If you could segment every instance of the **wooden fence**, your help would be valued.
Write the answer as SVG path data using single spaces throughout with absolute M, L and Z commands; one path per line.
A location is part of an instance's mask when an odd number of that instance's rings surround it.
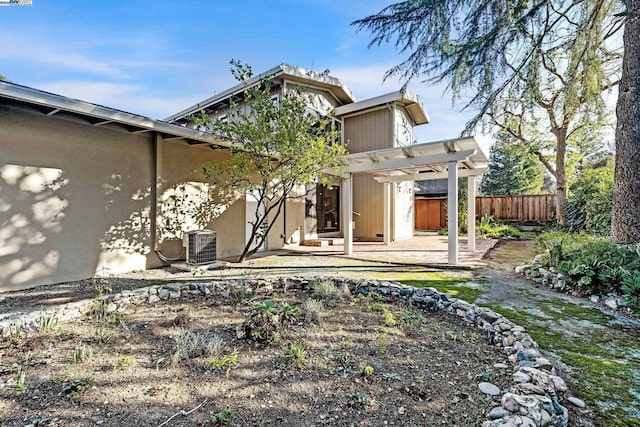
M 497 220 L 516 221 L 522 222 L 527 221 L 552 221 L 555 214 L 555 195 L 523 195 L 521 196 L 485 196 L 476 198 L 476 214 L 479 218 L 486 214 Z
M 524 195 L 522 196 L 485 196 L 476 198 L 476 217 L 480 218 L 485 215 L 490 216 L 497 220 L 522 222 L 533 221 L 545 222 L 554 220 L 555 210 L 555 195 Z M 436 230 L 447 227 L 446 197 L 436 197 L 432 198 L 415 198 L 415 229 L 422 230 Z

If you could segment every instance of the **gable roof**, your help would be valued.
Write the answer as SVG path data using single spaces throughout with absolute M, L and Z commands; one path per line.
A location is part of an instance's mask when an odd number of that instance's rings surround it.
M 90 125 L 97 126 L 102 126 L 114 123 L 119 125 L 124 130 L 131 133 L 157 132 L 165 138 L 178 139 L 183 139 L 190 144 L 204 144 L 228 147 L 230 143 L 222 140 L 212 134 L 139 115 L 108 107 L 59 95 L 6 81 L 0 81 L 0 106 L 23 109 L 38 114 L 54 116 L 63 112 L 82 119 Z
M 371 108 L 375 108 L 387 104 L 395 102 L 405 107 L 408 113 L 410 114 L 416 125 L 427 124 L 430 120 L 418 95 L 408 91 L 401 90 L 387 94 L 337 107 L 333 113 L 337 116 L 344 116 L 365 111 Z
M 280 78 L 297 83 L 306 84 L 329 91 L 343 104 L 354 103 L 356 98 L 341 80 L 329 74 L 328 70 L 324 72 L 319 73 L 299 67 L 284 63 L 253 77 L 245 83 L 240 83 L 234 86 L 181 111 L 165 119 L 168 122 L 173 122 L 184 121 L 187 117 L 200 111 L 211 107 L 226 100 L 242 93 L 249 86 L 255 85 L 264 79 L 276 79 Z

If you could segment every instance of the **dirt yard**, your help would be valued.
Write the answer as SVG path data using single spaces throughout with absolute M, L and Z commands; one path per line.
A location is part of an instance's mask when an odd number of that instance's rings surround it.
M 511 374 L 495 368 L 494 363 L 506 361 L 501 349 L 489 346 L 480 332 L 450 314 L 423 311 L 370 297 L 351 296 L 338 289 L 257 291 L 240 287 L 235 291 L 175 302 L 160 301 L 152 305 L 132 306 L 119 315 L 97 302 L 91 314 L 76 321 L 55 324 L 51 319 L 41 318 L 40 331 L 15 333 L 0 343 L 0 426 L 132 426 L 275 425 L 279 426 L 344 425 L 414 425 L 473 426 L 481 423 L 490 409 L 499 403 L 479 391 L 478 382 L 489 381 L 501 388 L 509 387 Z

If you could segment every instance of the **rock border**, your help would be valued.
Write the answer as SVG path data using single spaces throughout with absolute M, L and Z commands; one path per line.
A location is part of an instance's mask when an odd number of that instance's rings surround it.
M 567 284 L 567 279 L 565 275 L 556 271 L 555 267 L 546 267 L 542 261 L 542 255 L 536 255 L 529 263 L 515 267 L 515 272 L 526 277 L 535 282 L 547 286 L 552 289 L 578 296 L 583 296 L 578 293 L 571 290 Z M 628 315 L 627 311 L 627 305 L 621 296 L 613 293 L 599 295 L 591 295 L 589 298 L 592 303 L 600 303 L 612 310 L 616 311 L 620 311 Z
M 492 408 L 482 426 L 487 427 L 545 427 L 549 426 L 566 427 L 569 419 L 568 410 L 561 404 L 568 389 L 564 380 L 558 376 L 552 363 L 541 355 L 538 345 L 524 329 L 492 310 L 472 304 L 432 288 L 415 288 L 397 282 L 318 277 L 312 278 L 288 277 L 289 278 L 257 279 L 197 280 L 171 283 L 146 287 L 60 305 L 47 310 L 22 313 L 0 319 L 0 332 L 3 337 L 9 335 L 11 329 L 18 326 L 25 330 L 37 330 L 41 316 L 53 317 L 59 321 L 66 321 L 89 314 L 97 301 L 104 300 L 107 313 L 122 311 L 130 305 L 153 304 L 157 302 L 197 296 L 207 297 L 214 293 L 229 294 L 232 289 L 242 286 L 269 292 L 277 288 L 305 289 L 315 280 L 330 280 L 339 286 L 347 285 L 352 294 L 368 295 L 374 293 L 389 301 L 402 300 L 418 308 L 428 310 L 441 310 L 455 315 L 485 332 L 487 341 L 492 345 L 502 348 L 510 363 L 495 363 L 494 368 L 505 371 L 513 369 L 513 385 L 506 390 L 499 390 L 493 383 L 479 382 L 479 389 L 489 396 L 500 397 L 500 404 Z M 573 404 L 585 404 L 581 401 Z

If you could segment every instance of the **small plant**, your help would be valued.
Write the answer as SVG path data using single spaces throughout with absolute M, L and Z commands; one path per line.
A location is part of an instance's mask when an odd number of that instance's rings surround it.
M 94 380 L 90 377 L 83 377 L 79 378 L 76 378 L 67 383 L 63 386 L 62 393 L 67 394 L 75 393 L 79 393 L 83 391 L 87 385 Z
M 235 412 L 233 408 L 228 407 L 218 412 L 211 417 L 212 421 L 219 425 L 220 424 L 225 424 L 229 422 L 233 417 Z
M 18 368 L 18 375 L 16 385 L 16 395 L 21 395 L 27 391 L 26 382 L 26 373 L 22 368 Z
M 126 355 L 125 356 L 121 356 L 113 365 L 114 370 L 115 369 L 123 369 L 127 367 L 131 366 L 135 364 L 135 360 L 132 356 Z
M 383 380 L 388 381 L 393 381 L 397 379 L 398 377 L 399 376 L 395 373 L 391 372 L 386 372 L 388 373 L 383 373 L 382 376 Z
M 17 344 L 20 341 L 22 329 L 22 325 L 13 323 L 8 326 L 9 331 L 8 336 L 9 342 L 13 344 Z
M 40 334 L 46 334 L 52 331 L 57 323 L 57 319 L 54 315 L 50 315 L 43 311 L 40 315 L 38 322 L 38 330 Z
M 453 341 L 455 341 L 459 338 L 458 337 L 453 331 L 449 330 L 448 329 L 445 333 L 445 336 L 449 339 Z
M 50 420 L 50 418 L 43 417 L 39 416 L 38 416 L 29 421 L 31 422 L 24 427 L 42 427 L 48 424 Z
M 313 292 L 313 297 L 320 300 L 329 305 L 332 305 L 340 298 L 345 295 L 345 289 L 340 289 L 336 286 L 334 282 L 330 280 L 317 280 L 313 282 L 312 281 L 311 285 Z
M 422 315 L 418 314 L 408 311 L 398 319 L 403 324 L 409 326 L 422 323 L 424 322 L 424 318 Z
M 181 360 L 186 360 L 203 356 L 207 357 L 218 354 L 224 345 L 224 341 L 221 336 L 207 331 L 201 332 L 184 331 L 174 338 L 176 349 L 173 358 L 175 363 Z
M 307 299 L 304 305 L 305 320 L 307 323 L 311 323 L 320 324 L 322 321 L 322 316 L 324 308 L 324 304 L 319 300 L 311 299 Z
M 372 376 L 374 372 L 374 368 L 368 364 L 362 363 L 360 365 L 360 372 L 363 376 L 368 377 Z
M 234 349 L 232 353 L 224 356 L 217 357 L 211 361 L 210 365 L 213 370 L 226 371 L 226 375 L 228 375 L 231 368 L 237 365 L 238 361 L 238 350 Z
M 359 391 L 355 392 L 354 392 L 353 396 L 356 400 L 356 402 L 363 406 L 368 406 L 372 404 L 373 403 L 371 399 L 364 393 Z
M 627 272 L 624 275 L 621 288 L 624 294 L 623 298 L 626 303 L 635 315 L 640 315 L 640 271 L 635 271 L 633 272 Z
M 93 350 L 91 346 L 84 344 L 75 347 L 73 358 L 74 363 L 81 363 L 91 358 L 93 354 Z
M 286 303 L 282 307 L 282 313 L 281 317 L 282 323 L 294 323 L 300 315 L 300 310 L 296 307 Z
M 385 355 L 388 351 L 388 330 L 384 327 L 383 330 L 379 337 L 379 345 L 380 351 Z
M 292 366 L 299 369 L 302 369 L 306 367 L 308 363 L 307 356 L 307 351 L 304 345 L 301 343 L 290 342 L 285 345 L 282 348 L 283 355 L 282 359 L 282 363 L 287 366 Z
M 97 343 L 106 343 L 109 339 L 111 335 L 111 330 L 107 325 L 103 323 L 100 323 L 95 326 L 94 333 L 94 337 Z
M 98 295 L 98 297 L 101 297 L 111 292 L 112 288 L 109 283 L 107 279 L 103 277 L 99 278 L 94 278 L 92 284 Z

